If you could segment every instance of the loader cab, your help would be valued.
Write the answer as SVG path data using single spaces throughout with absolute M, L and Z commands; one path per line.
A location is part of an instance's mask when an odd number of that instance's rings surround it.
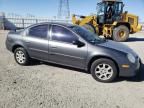
M 97 20 L 98 24 L 111 24 L 115 21 L 117 21 L 121 20 L 121 14 L 123 13 L 123 9 L 124 5 L 123 2 L 117 1 L 111 1 L 113 0 L 106 1 L 104 0 L 104 1 L 97 4 Z

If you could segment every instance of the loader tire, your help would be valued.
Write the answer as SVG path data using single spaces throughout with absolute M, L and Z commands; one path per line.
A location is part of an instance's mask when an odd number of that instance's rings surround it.
M 127 40 L 129 37 L 129 31 L 128 27 L 122 25 L 120 26 L 119 26 L 115 28 L 114 28 L 113 32 L 113 36 L 112 37 L 114 41 L 121 42 L 127 41 Z
M 91 32 L 95 34 L 96 34 L 96 31 L 94 26 L 90 24 L 86 24 L 82 26 Z

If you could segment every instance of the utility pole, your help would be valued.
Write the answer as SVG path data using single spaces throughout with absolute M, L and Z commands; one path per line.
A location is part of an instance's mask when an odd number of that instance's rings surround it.
M 66 19 L 70 18 L 70 13 L 69 4 L 69 0 L 59 0 L 59 4 L 58 13 L 58 18 L 61 18 L 59 19 L 64 18 L 68 18 Z

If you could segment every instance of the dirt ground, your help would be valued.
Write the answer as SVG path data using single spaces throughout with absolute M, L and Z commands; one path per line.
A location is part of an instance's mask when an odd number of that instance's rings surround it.
M 13 54 L 6 50 L 5 45 L 6 32 L 2 31 L 0 33 L 0 108 L 144 108 L 144 69 L 141 70 L 141 74 L 134 78 L 119 78 L 116 82 L 107 84 L 96 82 L 91 76 L 91 75 L 81 70 L 73 69 L 65 67 L 50 64 L 46 63 L 37 63 L 30 66 L 24 67 L 17 65 L 13 57 Z M 136 51 L 139 55 L 144 63 L 144 31 L 136 34 L 132 35 L 128 42 L 123 43 L 128 45 Z

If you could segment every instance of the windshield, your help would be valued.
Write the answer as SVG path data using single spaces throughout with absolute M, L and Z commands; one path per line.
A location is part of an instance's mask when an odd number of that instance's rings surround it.
M 97 14 L 99 15 L 104 14 L 104 5 L 106 4 L 102 3 L 99 3 L 97 6 Z
M 97 37 L 99 36 L 87 30 L 86 28 L 77 26 L 72 26 L 74 27 L 71 27 L 73 31 L 77 33 L 79 35 L 84 39 L 90 43 L 95 44 L 96 43 L 103 42 L 106 40 L 99 37 Z
M 115 7 L 117 8 L 115 10 L 116 14 L 121 14 L 123 10 L 123 5 L 124 7 L 123 3 L 119 2 L 120 3 L 116 3 Z

